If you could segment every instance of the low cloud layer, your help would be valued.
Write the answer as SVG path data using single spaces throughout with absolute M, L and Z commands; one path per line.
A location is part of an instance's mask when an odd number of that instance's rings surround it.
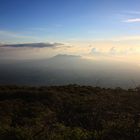
M 68 42 L 63 44 L 61 43 L 36 43 L 16 44 L 1 44 L 0 47 L 0 59 L 1 61 L 7 59 L 5 60 L 17 59 L 15 60 L 32 59 L 47 59 L 51 57 L 55 56 L 59 54 L 73 55 L 80 56 L 83 58 L 102 60 L 106 59 L 110 61 L 116 60 L 130 62 L 130 61 L 139 64 L 140 60 L 140 48 L 139 41 L 127 42 L 129 41 L 102 41 L 98 40 L 100 41 L 82 42 Z
M 61 46 L 65 44 L 57 43 L 26 43 L 28 44 L 24 43 L 26 44 L 10 44 L 2 45 L 1 43 L 0 47 L 12 47 L 21 48 L 25 47 L 38 48 L 52 47 L 54 47 Z
M 70 46 L 65 44 L 59 43 L 26 43 L 22 44 L 0 44 L 0 59 L 33 59 L 48 58 L 56 55 L 60 53 L 66 53 L 64 52 L 69 51 L 70 47 Z
M 110 56 L 121 55 L 127 55 L 134 54 L 138 54 L 138 52 L 134 49 L 136 48 L 125 48 L 121 49 L 116 47 L 112 47 L 110 48 L 106 51 L 104 51 L 100 49 L 96 48 L 92 48 L 91 52 L 90 53 L 91 55 L 102 56 L 109 56 L 112 55 Z

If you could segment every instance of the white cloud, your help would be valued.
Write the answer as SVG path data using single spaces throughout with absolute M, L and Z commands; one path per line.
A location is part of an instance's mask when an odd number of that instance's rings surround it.
M 133 18 L 125 20 L 122 22 L 131 23 L 140 22 L 140 18 Z
M 90 57 L 102 59 L 105 58 L 110 58 L 110 60 L 113 59 L 125 57 L 123 58 L 131 58 L 132 56 L 137 57 L 135 56 L 139 56 L 140 53 L 140 52 L 139 52 L 134 48 L 127 48 L 113 47 L 109 47 L 111 48 L 107 48 L 109 49 L 105 51 L 106 50 L 95 48 L 91 49 L 91 52 L 89 54 Z M 138 57 L 138 58 L 139 59 L 140 57 Z

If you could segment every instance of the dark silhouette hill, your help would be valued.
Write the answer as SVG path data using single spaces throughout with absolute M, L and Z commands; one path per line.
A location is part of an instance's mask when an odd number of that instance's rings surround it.
M 129 140 L 140 140 L 140 88 L 126 90 L 119 88 L 114 89 L 86 86 L 73 85 L 61 86 L 52 86 L 48 87 L 44 86 L 39 87 L 25 86 L 11 86 L 0 86 L 0 140 L 63 140 Z

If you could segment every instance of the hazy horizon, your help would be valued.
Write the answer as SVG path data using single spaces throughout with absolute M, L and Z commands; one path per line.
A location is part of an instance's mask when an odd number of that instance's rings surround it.
M 16 0 L 11 1 L 5 0 L 0 0 L 0 84 L 27 84 L 43 85 L 76 84 L 111 87 L 133 87 L 140 84 L 140 13 L 139 6 L 140 2 L 137 0 L 120 0 L 116 1 L 112 0 L 76 0 L 66 1 L 62 0 L 58 1 L 54 0 L 32 0 L 28 1 L 26 0 L 22 1 Z

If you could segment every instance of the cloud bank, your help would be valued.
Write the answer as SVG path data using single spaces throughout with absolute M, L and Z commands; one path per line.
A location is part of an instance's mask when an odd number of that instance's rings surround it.
M 10 44 L 2 45 L 1 43 L 0 47 L 8 47 L 21 48 L 25 47 L 38 48 L 52 47 L 54 47 L 61 46 L 65 44 L 59 43 L 26 43 L 28 44 L 24 43 L 26 44 Z

